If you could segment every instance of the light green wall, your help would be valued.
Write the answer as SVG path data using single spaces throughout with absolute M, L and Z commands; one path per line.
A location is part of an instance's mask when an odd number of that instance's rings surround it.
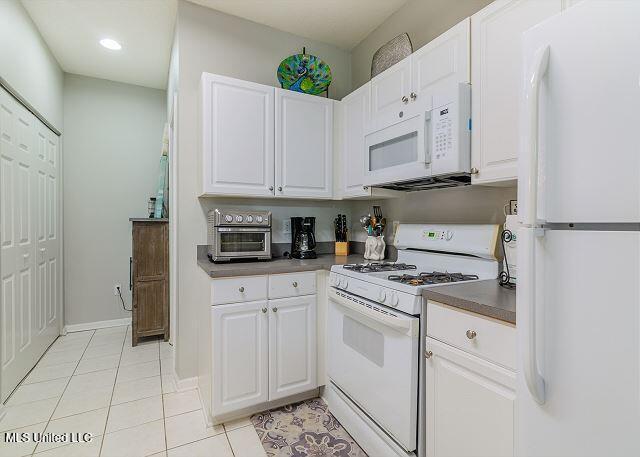
M 146 217 L 148 197 L 155 195 L 158 174 L 162 135 L 166 116 L 166 91 L 75 75 L 64 74 L 64 240 L 65 324 L 76 324 L 130 317 L 130 313 L 123 311 L 120 301 L 113 293 L 114 284 L 121 283 L 127 307 L 131 307 L 131 296 L 128 289 L 129 279 L 129 258 L 131 251 L 131 227 L 129 217 Z
M 415 51 L 465 18 L 470 16 L 491 2 L 493 0 L 410 0 L 370 34 L 352 50 L 351 58 L 352 88 L 354 89 L 369 81 L 371 73 L 371 61 L 374 53 L 383 45 L 396 36 L 404 32 L 408 33 Z
M 59 131 L 63 131 L 63 73 L 55 58 L 48 48 L 28 14 L 18 0 L 0 0 L 0 76 L 4 79 L 50 123 Z

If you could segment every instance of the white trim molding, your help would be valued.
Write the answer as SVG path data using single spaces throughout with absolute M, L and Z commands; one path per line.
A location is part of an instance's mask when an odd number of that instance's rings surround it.
M 63 329 L 63 336 L 69 332 L 76 332 L 90 330 L 113 327 L 120 326 L 131 325 L 131 318 L 121 318 L 123 319 L 118 319 L 99 321 L 77 324 L 73 324 L 65 325 Z

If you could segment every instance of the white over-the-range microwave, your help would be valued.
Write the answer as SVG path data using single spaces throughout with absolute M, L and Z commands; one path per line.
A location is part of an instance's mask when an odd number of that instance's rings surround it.
M 365 144 L 364 183 L 369 186 L 403 190 L 417 190 L 465 185 L 470 183 L 470 132 L 471 128 L 470 107 L 470 84 L 460 83 L 454 89 L 434 95 L 407 113 L 399 113 L 402 117 L 398 122 L 366 135 Z

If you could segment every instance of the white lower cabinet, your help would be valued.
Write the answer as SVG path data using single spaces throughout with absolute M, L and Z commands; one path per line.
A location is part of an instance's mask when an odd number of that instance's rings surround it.
M 213 360 L 212 409 L 216 416 L 268 401 L 268 381 L 269 361 L 268 344 L 269 336 L 268 301 L 262 300 L 251 302 L 212 306 L 212 356 Z
M 313 294 L 287 297 L 215 305 L 211 306 L 211 350 L 210 365 L 205 371 L 211 374 L 211 415 L 215 421 L 226 420 L 237 412 L 247 413 L 248 409 L 259 406 L 270 407 L 271 402 L 314 390 L 317 386 L 317 295 L 314 287 Z M 271 296 L 282 294 L 284 289 L 278 286 L 288 281 L 304 288 L 311 277 L 315 280 L 315 272 L 284 275 L 269 275 L 269 281 L 273 283 Z M 251 277 L 213 280 L 212 290 L 213 296 L 231 296 L 231 292 L 223 289 L 236 289 L 239 281 L 247 287 L 267 277 Z M 199 376 L 210 376 L 204 372 Z
M 316 367 L 317 360 L 316 335 L 316 294 L 307 296 L 270 300 L 269 305 L 271 312 L 269 318 L 269 399 L 274 400 L 310 390 L 317 386 Z
M 512 456 L 514 452 L 515 373 L 428 337 L 426 347 L 432 354 L 426 364 L 426 382 L 427 388 L 426 427 L 427 455 L 431 457 L 466 457 L 491 457 Z
M 485 457 L 514 456 L 515 376 L 514 372 L 430 337 L 426 337 L 426 355 L 428 359 L 426 365 L 426 448 L 428 457 Z

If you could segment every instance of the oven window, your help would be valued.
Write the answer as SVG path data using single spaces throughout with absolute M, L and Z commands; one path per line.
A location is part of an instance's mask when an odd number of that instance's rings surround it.
M 257 233 L 253 232 L 241 233 L 233 233 L 219 232 L 218 234 L 220 238 L 220 253 L 229 253 L 256 252 L 265 251 L 265 233 Z
M 343 317 L 343 340 L 344 344 L 350 347 L 372 362 L 380 367 L 384 367 L 384 335 L 377 331 L 345 315 Z
M 375 144 L 369 147 L 369 171 L 375 171 L 399 165 L 416 162 L 418 158 L 418 152 L 417 143 L 419 134 L 415 131 L 381 143 Z

